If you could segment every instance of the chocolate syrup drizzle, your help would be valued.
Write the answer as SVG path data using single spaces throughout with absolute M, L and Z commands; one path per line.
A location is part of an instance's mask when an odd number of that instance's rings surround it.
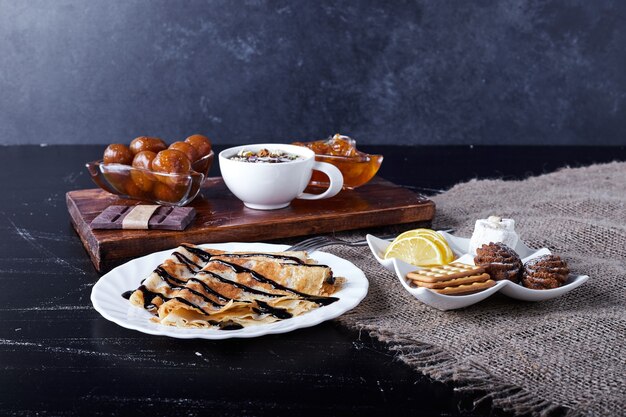
M 211 271 L 202 270 L 197 273 L 199 274 L 212 276 L 211 277 L 218 280 L 223 283 L 227 284 L 242 290 L 249 293 L 271 297 L 276 298 L 283 297 L 285 294 L 277 294 L 271 293 L 256 289 L 234 281 L 229 280 Z
M 257 307 L 253 308 L 253 312 L 254 311 L 259 314 L 269 314 L 277 318 L 282 319 L 288 319 L 293 317 L 293 315 L 284 309 L 273 307 L 262 301 L 256 300 Z
M 202 269 L 202 267 L 195 263 L 184 255 L 179 252 L 175 251 L 173 254 L 183 265 L 185 265 L 190 272 L 194 273 L 201 269 Z
M 319 305 L 327 305 L 332 303 L 338 301 L 338 298 L 332 297 L 317 296 L 306 294 L 282 285 L 266 277 L 251 269 L 229 262 L 219 259 L 214 259 L 209 262 L 214 262 L 222 264 L 229 267 L 237 273 L 249 273 L 256 281 L 267 284 L 278 290 L 280 290 L 291 293 L 300 297 L 305 300 L 313 302 Z
M 309 264 L 297 257 L 285 255 L 262 253 L 223 253 L 214 255 L 200 248 L 182 244 L 181 247 L 182 247 L 202 260 L 207 263 L 213 258 L 225 257 L 232 258 L 239 258 L 264 257 L 281 260 L 290 261 L 296 264 L 308 267 L 315 267 L 328 268 L 328 266 L 323 264 Z M 331 269 L 331 274 L 326 280 L 327 283 L 334 284 L 335 280 Z
M 285 255 L 262 253 L 225 253 L 213 255 L 203 249 L 182 244 L 181 246 L 191 253 L 192 253 L 205 262 L 209 262 L 212 258 L 217 257 L 240 258 L 263 257 L 294 262 L 296 264 L 303 265 L 309 267 L 320 267 L 327 268 L 327 265 L 319 264 L 308 264 L 298 257 Z
M 199 248 L 182 244 L 182 247 L 205 263 L 216 262 L 231 268 L 235 273 L 247 273 L 256 281 L 270 286 L 275 289 L 293 294 L 304 300 L 312 302 L 322 306 L 328 305 L 339 300 L 335 297 L 317 296 L 303 293 L 285 286 L 251 269 L 217 258 L 222 257 L 238 258 L 265 257 L 287 261 L 306 267 L 327 267 L 326 265 L 308 264 L 296 257 L 283 255 L 260 253 L 246 253 L 213 255 Z M 180 291 L 185 290 L 198 297 L 215 308 L 220 309 L 231 299 L 213 289 L 200 279 L 192 277 L 186 281 L 174 276 L 159 265 L 154 271 L 171 289 Z M 283 297 L 285 294 L 276 294 L 256 289 L 234 281 L 229 280 L 213 272 L 202 270 L 202 267 L 180 252 L 176 251 L 172 255 L 193 274 L 204 274 L 246 292 L 273 298 Z M 196 304 L 180 296 L 169 298 L 161 294 L 150 291 L 142 284 L 136 291 L 140 291 L 143 296 L 145 310 L 152 310 L 157 308 L 153 302 L 156 297 L 165 300 L 174 299 L 198 311 L 203 315 L 211 315 L 206 310 Z M 282 320 L 294 317 L 285 309 L 273 307 L 261 300 L 255 300 L 256 307 L 251 308 L 258 314 L 268 314 Z M 241 324 L 229 320 L 224 322 L 209 320 L 209 324 L 217 326 L 223 330 L 233 330 L 243 328 Z M 190 282 L 194 282 L 200 284 L 203 290 L 215 297 L 224 304 L 215 301 L 199 291 L 192 289 L 185 285 Z M 134 292 L 133 290 L 122 293 L 123 298 L 129 299 Z M 251 302 L 242 300 L 235 300 L 242 302 Z M 331 277 L 331 283 L 335 280 Z
M 207 302 L 219 308 L 223 307 L 223 304 L 216 302 L 205 295 L 185 285 L 190 282 L 195 282 L 200 284 L 203 289 L 225 303 L 231 300 L 231 299 L 214 290 L 199 279 L 193 277 L 188 279 L 187 281 L 181 280 L 173 276 L 162 267 L 160 266 L 153 271 L 167 283 L 170 288 L 174 290 L 187 290 L 197 296 L 200 297 Z M 172 281 L 182 284 L 184 286 L 172 286 Z M 162 295 L 157 294 L 163 298 L 167 298 Z
M 156 297 L 165 298 L 160 294 L 149 291 L 144 285 L 142 285 L 136 289 L 138 290 L 132 290 L 124 292 L 122 295 L 125 299 L 129 299 L 135 291 L 139 291 L 142 293 L 144 302 L 144 309 L 149 310 L 156 309 L 156 305 L 152 302 Z

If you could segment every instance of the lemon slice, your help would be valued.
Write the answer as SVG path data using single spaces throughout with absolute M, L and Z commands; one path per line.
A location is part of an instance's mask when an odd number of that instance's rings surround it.
M 432 240 L 424 236 L 417 236 L 413 237 L 408 237 L 394 240 L 389 246 L 385 252 L 384 259 L 395 258 L 400 259 L 406 262 L 417 266 L 440 265 L 445 263 L 445 252 Z
M 426 236 L 432 236 L 436 238 L 440 238 L 441 237 L 436 231 L 429 229 L 421 228 L 417 228 L 419 229 L 414 229 L 406 231 L 397 236 L 396 239 L 401 239 L 407 237 Z
M 434 243 L 439 247 L 443 254 L 444 260 L 444 264 L 447 264 L 453 261 L 455 258 L 454 254 L 451 249 L 447 242 L 443 238 L 440 240 L 432 239 L 433 243 Z
M 400 234 L 395 240 L 399 240 L 404 238 L 421 236 L 429 238 L 434 241 L 434 243 L 440 246 L 441 250 L 445 252 L 445 263 L 449 263 L 453 261 L 455 257 L 448 243 L 443 236 L 435 231 L 430 229 L 421 228 L 407 231 Z

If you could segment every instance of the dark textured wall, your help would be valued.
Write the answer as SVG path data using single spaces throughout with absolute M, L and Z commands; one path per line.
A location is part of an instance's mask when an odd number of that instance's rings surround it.
M 320 138 L 339 131 L 368 144 L 626 144 L 626 0 L 533 1 L 505 0 L 332 1 L 328 0 L 268 1 L 0 0 L 0 143 L 88 143 L 125 142 L 140 134 L 158 135 L 171 142 L 194 132 L 205 132 L 219 144 Z

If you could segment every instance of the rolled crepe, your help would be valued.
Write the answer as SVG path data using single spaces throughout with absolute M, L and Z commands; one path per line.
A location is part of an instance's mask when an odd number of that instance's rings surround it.
M 233 329 L 287 319 L 336 301 L 335 297 L 329 295 L 337 290 L 331 267 L 317 264 L 304 252 L 261 253 L 257 252 L 227 252 L 216 250 L 209 250 L 190 244 L 183 244 L 174 251 L 171 256 L 155 269 L 131 295 L 130 300 L 133 305 L 144 308 L 156 316 L 154 320 L 162 324 L 183 327 L 216 327 L 224 329 Z

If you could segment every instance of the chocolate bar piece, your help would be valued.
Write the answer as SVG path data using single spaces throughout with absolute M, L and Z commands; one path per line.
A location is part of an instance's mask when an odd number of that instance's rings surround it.
M 189 225 L 196 215 L 195 209 L 190 207 L 143 206 L 142 205 L 134 206 L 113 205 L 108 207 L 91 222 L 92 229 L 149 229 L 172 230 L 183 230 Z M 135 222 L 124 221 L 129 215 L 133 217 L 133 211 L 137 212 L 142 211 L 147 214 L 145 221 L 144 227 L 139 226 L 135 226 Z

